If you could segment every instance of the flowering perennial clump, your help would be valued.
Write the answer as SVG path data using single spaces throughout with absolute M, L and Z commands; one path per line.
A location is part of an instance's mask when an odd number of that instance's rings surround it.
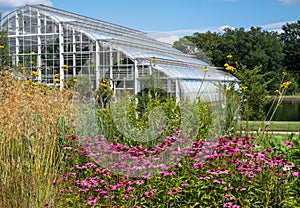
M 191 207 L 198 205 L 200 207 L 274 207 L 283 203 L 294 203 L 293 198 L 300 194 L 290 189 L 298 178 L 298 171 L 293 163 L 287 161 L 284 155 L 276 155 L 274 149 L 259 150 L 255 145 L 256 139 L 250 137 L 238 138 L 229 136 L 225 137 L 219 137 L 212 141 L 195 140 L 191 146 L 176 150 L 172 148 L 176 141 L 183 141 L 180 135 L 175 134 L 166 138 L 154 147 L 135 146 L 131 147 L 115 142 L 106 142 L 103 136 L 98 136 L 94 139 L 88 137 L 84 138 L 71 136 L 72 142 L 80 141 L 83 146 L 75 147 L 66 146 L 65 150 L 67 155 L 66 161 L 69 165 L 62 178 L 56 184 L 61 190 L 61 206 L 69 206 L 80 205 L 80 207 Z M 185 158 L 179 161 L 175 157 L 169 156 L 173 163 L 163 164 L 164 160 L 158 157 L 162 151 L 170 150 L 175 155 L 182 154 Z M 158 169 L 157 174 L 153 174 L 152 169 Z M 154 160 L 144 160 L 148 157 L 154 157 Z M 285 144 L 293 148 L 289 141 Z M 70 161 L 76 161 L 73 165 Z

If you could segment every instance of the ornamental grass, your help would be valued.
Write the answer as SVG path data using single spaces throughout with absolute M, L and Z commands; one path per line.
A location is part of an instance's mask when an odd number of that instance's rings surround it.
M 36 84 L 18 79 L 13 76 L 9 72 L 1 71 L 0 76 L 0 146 L 0 207 L 43 207 L 44 204 L 50 203 L 54 203 L 57 197 L 57 192 L 56 187 L 51 184 L 57 178 L 61 169 L 63 155 L 62 148 L 65 144 L 65 135 L 71 134 L 71 119 L 72 105 L 69 101 L 70 95 L 67 91 L 61 92 L 56 89 Z

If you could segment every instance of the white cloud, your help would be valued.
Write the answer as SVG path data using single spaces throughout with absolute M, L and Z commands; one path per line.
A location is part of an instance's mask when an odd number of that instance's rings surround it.
M 54 5 L 53 4 L 51 0 L 0 0 L 0 8 L 13 8 L 20 7 L 24 6 L 28 4 L 42 4 L 50 6 Z
M 224 31 L 226 28 L 234 30 L 232 29 L 236 29 L 235 28 L 228 25 L 225 25 L 218 27 L 218 30 L 213 32 L 222 32 L 220 33 L 224 32 Z
M 170 44 L 172 44 L 176 41 L 178 41 L 180 37 L 178 36 L 170 36 L 166 37 L 161 37 L 157 38 L 158 41 Z
M 300 4 L 300 0 L 280 0 L 278 1 L 286 5 L 295 5 Z
M 186 36 L 192 36 L 195 32 L 201 33 L 205 33 L 209 31 L 212 32 L 223 33 L 225 28 L 236 29 L 233 27 L 228 25 L 224 25 L 222 26 L 210 27 L 198 29 L 191 29 L 179 30 L 164 32 L 158 32 L 156 31 L 148 32 L 148 36 L 159 41 L 164 42 L 170 44 L 172 44 L 180 38 Z M 283 32 L 282 27 L 284 25 L 287 23 L 291 24 L 292 23 L 296 22 L 296 20 L 295 21 L 277 22 L 253 27 L 260 27 L 264 30 L 269 31 L 275 31 L 279 33 Z M 245 28 L 246 31 L 251 29 L 249 28 Z

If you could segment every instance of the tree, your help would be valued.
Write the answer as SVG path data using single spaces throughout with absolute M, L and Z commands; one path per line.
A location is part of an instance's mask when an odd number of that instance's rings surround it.
M 283 63 L 282 44 L 279 38 L 279 34 L 276 32 L 263 31 L 260 27 L 256 28 L 252 27 L 248 32 L 244 28 L 234 29 L 226 28 L 223 34 L 210 32 L 204 33 L 196 33 L 192 36 L 185 38 L 193 43 L 211 59 L 212 64 L 219 67 L 223 66 L 226 61 L 226 54 L 232 54 L 237 62 L 247 66 L 248 69 L 253 69 L 257 66 L 261 67 L 260 73 L 263 74 L 268 73 L 268 75 L 264 77 L 265 81 L 269 82 L 268 89 L 272 91 L 276 89 L 278 81 L 280 80 L 281 71 L 283 70 Z M 268 81 L 273 80 L 273 83 Z
M 181 38 L 177 41 L 174 42 L 173 47 L 177 49 L 186 54 L 192 55 L 194 56 L 198 59 L 203 61 L 211 65 L 212 65 L 211 58 L 206 55 L 203 51 L 196 46 L 196 44 L 195 44 L 189 40 L 188 41 L 188 37 L 185 37 Z
M 281 35 L 281 40 L 283 44 L 284 64 L 286 68 L 286 70 L 293 74 L 295 74 L 294 75 L 298 82 L 299 85 L 300 83 L 300 21 L 297 21 L 297 22 L 289 24 L 288 23 L 282 26 L 283 33 Z

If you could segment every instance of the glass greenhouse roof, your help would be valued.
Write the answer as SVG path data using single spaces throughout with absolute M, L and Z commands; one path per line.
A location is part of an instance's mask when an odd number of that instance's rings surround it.
M 194 99 L 198 96 L 203 96 L 210 97 L 211 100 L 215 100 L 211 97 L 216 97 L 218 93 L 217 83 L 224 82 L 231 82 L 236 80 L 233 76 L 225 72 L 210 66 L 206 63 L 189 55 L 185 54 L 165 43 L 160 42 L 151 38 L 144 32 L 103 21 L 98 20 L 44 5 L 27 5 L 12 13 L 3 18 L 2 24 L 5 24 L 5 21 L 14 16 L 15 12 L 22 13 L 26 15 L 37 15 L 37 10 L 42 15 L 50 18 L 68 28 L 68 27 L 85 34 L 93 41 L 97 41 L 101 43 L 105 43 L 115 49 L 123 53 L 138 64 L 149 65 L 155 69 L 165 74 L 170 79 L 177 80 L 181 88 L 180 92 L 183 97 Z M 155 57 L 155 62 L 151 63 L 151 58 Z M 204 67 L 208 68 L 207 72 L 203 71 Z

